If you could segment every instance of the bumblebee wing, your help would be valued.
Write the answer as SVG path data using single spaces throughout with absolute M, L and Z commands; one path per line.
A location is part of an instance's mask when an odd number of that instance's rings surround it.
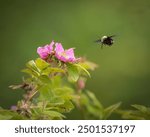
M 100 39 L 93 42 L 100 43 L 101 43 L 101 40 Z
M 116 37 L 116 35 L 112 35 L 108 37 L 111 37 L 109 38 Z

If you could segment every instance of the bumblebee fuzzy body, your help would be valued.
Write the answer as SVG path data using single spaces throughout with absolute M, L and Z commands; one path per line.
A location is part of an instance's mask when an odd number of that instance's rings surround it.
M 98 43 L 100 42 L 102 45 L 103 48 L 103 45 L 108 46 L 112 46 L 114 42 L 113 38 L 114 36 L 115 35 L 111 36 L 104 36 L 100 39 L 95 42 L 99 42 Z

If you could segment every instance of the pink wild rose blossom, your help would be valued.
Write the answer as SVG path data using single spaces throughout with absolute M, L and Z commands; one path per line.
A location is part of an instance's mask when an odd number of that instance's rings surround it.
M 52 41 L 48 46 L 48 44 L 43 47 L 39 47 L 37 48 L 37 52 L 42 59 L 46 59 L 53 51 L 54 41 Z
M 64 50 L 61 43 L 56 43 L 55 46 L 55 54 L 56 58 L 60 60 L 60 61 L 67 62 L 75 62 L 79 60 L 79 58 L 75 58 L 74 53 L 74 48 L 71 48 L 67 50 Z

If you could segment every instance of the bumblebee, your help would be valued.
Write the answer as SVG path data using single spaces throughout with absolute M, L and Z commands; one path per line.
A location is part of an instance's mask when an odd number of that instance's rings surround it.
M 102 49 L 104 45 L 107 46 L 112 46 L 114 42 L 113 37 L 115 36 L 113 35 L 111 36 L 105 36 L 101 37 L 101 39 L 96 40 L 97 43 L 101 43 L 102 44 L 101 47 Z

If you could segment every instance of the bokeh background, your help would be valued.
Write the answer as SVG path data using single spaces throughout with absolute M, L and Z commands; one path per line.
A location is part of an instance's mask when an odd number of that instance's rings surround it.
M 0 0 L 0 106 L 7 108 L 16 103 L 22 96 L 22 91 L 13 91 L 7 87 L 12 84 L 16 84 L 21 82 L 23 74 L 19 71 L 24 68 L 26 62 L 37 57 L 36 50 L 38 46 L 42 46 L 49 43 L 53 40 L 61 42 L 65 48 L 75 47 L 76 48 L 75 52 L 77 56 L 84 56 L 88 59 L 98 64 L 100 66 L 94 72 L 90 72 L 92 77 L 87 81 L 86 87 L 90 90 L 93 91 L 100 100 L 104 106 L 107 106 L 120 101 L 123 101 L 122 108 L 129 108 L 130 104 L 140 104 L 150 106 L 150 0 L 81 0 Z M 111 47 L 105 47 L 101 50 L 100 45 L 93 42 L 103 35 L 116 35 L 115 40 L 115 44 Z M 80 119 L 80 114 L 75 110 L 67 117 L 70 119 Z

